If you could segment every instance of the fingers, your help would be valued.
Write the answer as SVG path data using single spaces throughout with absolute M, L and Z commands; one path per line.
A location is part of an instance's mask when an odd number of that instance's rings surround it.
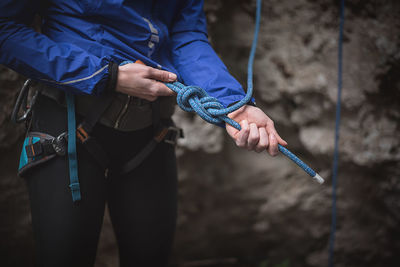
M 247 150 L 251 150 L 262 151 L 266 149 L 268 145 L 268 136 L 264 127 L 259 129 L 255 123 L 249 124 L 247 120 L 243 120 L 240 124 L 242 129 L 239 131 L 234 128 L 230 126 L 227 126 L 227 131 L 235 140 L 237 146 L 242 148 L 246 148 Z
M 279 134 L 275 131 L 275 135 L 278 141 L 278 143 L 284 146 L 286 146 L 288 144 L 285 140 L 281 138 Z
M 246 148 L 247 146 L 247 140 L 249 136 L 250 132 L 250 128 L 248 123 L 247 120 L 245 120 L 240 123 L 241 127 L 241 130 L 237 133 L 236 140 L 235 139 L 237 147 Z
M 177 78 L 175 74 L 166 71 L 160 70 L 137 63 L 131 63 L 119 67 L 117 81 L 115 91 L 132 96 L 152 101 L 156 100 L 160 96 L 171 96 L 175 93 L 167 87 L 163 82 L 174 82 Z
M 241 124 L 242 130 L 238 131 L 233 127 L 227 124 L 226 129 L 228 133 L 236 142 L 237 146 L 258 152 L 261 152 L 267 150 L 271 156 L 276 156 L 278 153 L 278 144 L 286 146 L 287 142 L 280 137 L 275 128 L 274 123 L 265 113 L 258 109 L 245 109 L 233 116 L 231 112 L 230 117 L 238 121 L 241 119 Z
M 164 84 L 160 82 L 154 80 L 150 80 L 149 85 L 149 90 L 150 90 L 149 94 L 152 96 L 158 97 L 159 96 L 171 96 L 175 93 Z
M 269 140 L 268 153 L 272 156 L 276 156 L 278 153 L 278 142 L 276 136 L 275 138 L 275 134 L 271 133 L 270 135 L 269 133 Z
M 249 124 L 247 120 L 243 120 L 240 124 L 242 129 L 239 131 L 233 127 L 228 124 L 226 128 L 228 133 L 235 141 L 237 146 L 241 148 L 245 148 L 248 150 L 254 150 L 257 152 L 261 152 L 268 149 L 268 153 L 272 156 L 276 156 L 278 152 L 278 141 L 274 133 L 268 134 L 268 133 L 265 127 L 258 128 L 254 122 Z
M 274 135 L 277 140 L 278 143 L 285 146 L 287 145 L 287 143 L 284 139 L 283 140 L 277 132 L 275 128 L 272 128 L 270 131 L 270 133 Z
M 285 146 L 287 145 L 287 142 L 281 138 L 279 134 L 277 132 L 274 125 L 274 123 L 272 120 L 267 123 L 266 129 L 269 135 L 273 134 L 277 140 L 278 143 Z
M 256 146 L 259 142 L 260 137 L 258 128 L 256 124 L 254 123 L 250 123 L 250 131 L 249 136 L 247 142 L 247 149 L 250 150 L 254 150 Z
M 157 80 L 163 82 L 174 82 L 177 78 L 176 74 L 172 73 L 167 71 L 159 70 L 158 69 L 149 67 L 148 71 L 146 73 L 145 77 L 151 79 Z
M 259 141 L 255 149 L 255 151 L 259 153 L 262 152 L 268 148 L 269 142 L 269 138 L 265 128 L 263 127 L 262 127 L 258 129 L 259 131 L 259 137 L 260 135 Z

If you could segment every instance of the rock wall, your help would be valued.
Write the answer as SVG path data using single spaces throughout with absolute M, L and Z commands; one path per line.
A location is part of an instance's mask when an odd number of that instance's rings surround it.
M 337 72 L 338 1 L 322 0 L 264 0 L 263 15 L 259 44 L 255 64 L 255 96 L 257 103 L 276 123 L 279 132 L 288 141 L 290 149 L 320 172 L 328 181 L 322 186 L 315 183 L 296 166 L 282 156 L 272 158 L 267 155 L 248 152 L 236 148 L 223 129 L 208 125 L 196 117 L 177 110 L 175 120 L 186 130 L 186 138 L 181 141 L 177 151 L 179 162 L 179 216 L 173 260 L 174 266 L 327 266 L 331 205 L 331 170 L 333 149 Z M 400 4 L 397 0 L 375 1 L 348 0 L 346 11 L 344 54 L 344 70 L 338 193 L 338 222 L 335 252 L 336 266 L 399 266 L 400 262 L 396 254 L 400 249 L 400 179 L 400 34 Z M 22 78 L 9 70 L 1 67 L 0 72 L 0 193 L 0 235 L 0 254 L 9 266 L 29 266 L 33 253 L 33 245 L 27 193 L 23 181 L 14 176 L 24 127 L 12 125 L 8 120 L 17 89 L 22 85 Z M 207 0 L 205 5 L 209 26 L 209 36 L 216 50 L 233 74 L 243 85 L 246 81 L 247 59 L 253 32 L 255 2 L 242 0 Z M 111 226 L 106 218 L 102 234 L 96 266 L 116 266 L 118 261 Z
M 271 158 L 266 155 L 245 152 L 236 148 L 225 134 L 221 152 L 210 155 L 208 150 L 210 134 L 196 131 L 188 140 L 208 140 L 204 149 L 186 147 L 185 157 L 180 158 L 181 174 L 181 209 L 178 233 L 177 256 L 193 258 L 233 258 L 253 266 L 258 266 L 266 260 L 272 265 L 287 262 L 292 266 L 323 266 L 327 264 L 331 206 L 331 170 L 333 150 L 335 111 L 337 92 L 338 1 L 264 1 L 262 26 L 255 64 L 255 97 L 259 106 L 275 120 L 278 129 L 289 142 L 289 147 L 328 179 L 324 186 L 316 185 L 300 170 L 284 157 Z M 400 10 L 400 3 L 396 1 L 347 1 L 344 43 L 344 69 L 338 193 L 338 227 L 335 250 L 337 266 L 399 266 L 395 254 L 400 249 L 398 224 L 399 220 L 400 136 L 399 132 L 400 110 L 400 20 L 397 15 Z M 206 1 L 211 40 L 218 53 L 242 84 L 246 83 L 247 59 L 253 32 L 255 1 L 226 1 Z M 190 129 L 196 127 L 183 121 L 183 126 Z M 220 135 L 219 129 L 215 129 L 215 137 Z

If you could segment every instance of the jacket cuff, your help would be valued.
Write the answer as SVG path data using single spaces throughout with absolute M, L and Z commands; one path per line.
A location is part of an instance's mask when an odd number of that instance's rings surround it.
M 109 65 L 108 70 L 109 76 L 104 92 L 105 95 L 108 95 L 114 93 L 117 81 L 118 75 L 118 69 L 119 65 L 118 64 L 114 62 L 110 62 Z
M 252 99 L 248 100 L 250 101 L 245 104 L 248 105 L 252 106 L 257 107 L 255 101 L 253 97 Z M 236 101 L 228 105 L 228 107 L 232 106 L 240 101 Z

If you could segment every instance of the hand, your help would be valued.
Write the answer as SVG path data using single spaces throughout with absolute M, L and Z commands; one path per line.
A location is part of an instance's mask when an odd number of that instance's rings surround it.
M 116 91 L 133 96 L 151 101 L 155 101 L 159 96 L 169 96 L 174 95 L 174 92 L 167 87 L 163 82 L 174 82 L 177 78 L 176 74 L 169 72 L 150 67 L 139 63 L 131 63 L 119 67 L 118 71 L 118 75 L 116 87 Z
M 274 126 L 274 122 L 260 109 L 256 107 L 248 105 L 246 105 L 229 114 L 228 117 L 240 123 L 241 127 L 240 131 L 228 124 L 226 124 L 226 130 L 236 143 L 237 146 L 250 150 L 254 150 L 259 153 L 265 150 L 272 156 L 276 156 L 278 152 L 278 143 L 282 145 L 286 146 L 287 142 L 282 139 L 277 132 Z

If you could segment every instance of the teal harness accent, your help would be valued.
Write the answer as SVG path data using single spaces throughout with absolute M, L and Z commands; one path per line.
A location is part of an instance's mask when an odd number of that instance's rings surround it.
M 73 202 L 81 200 L 80 186 L 78 176 L 78 166 L 76 148 L 76 129 L 75 108 L 74 95 L 71 93 L 66 93 L 67 110 L 68 122 L 68 158 L 69 170 L 70 184 L 69 186 L 71 190 Z
M 18 169 L 20 170 L 29 163 L 29 160 L 26 152 L 25 149 L 23 149 L 20 158 L 20 160 Z M 26 137 L 23 144 L 23 148 L 27 147 L 29 144 L 30 141 L 32 145 L 40 141 L 40 138 L 38 137 L 32 137 L 31 140 L 28 136 L 27 139 Z

